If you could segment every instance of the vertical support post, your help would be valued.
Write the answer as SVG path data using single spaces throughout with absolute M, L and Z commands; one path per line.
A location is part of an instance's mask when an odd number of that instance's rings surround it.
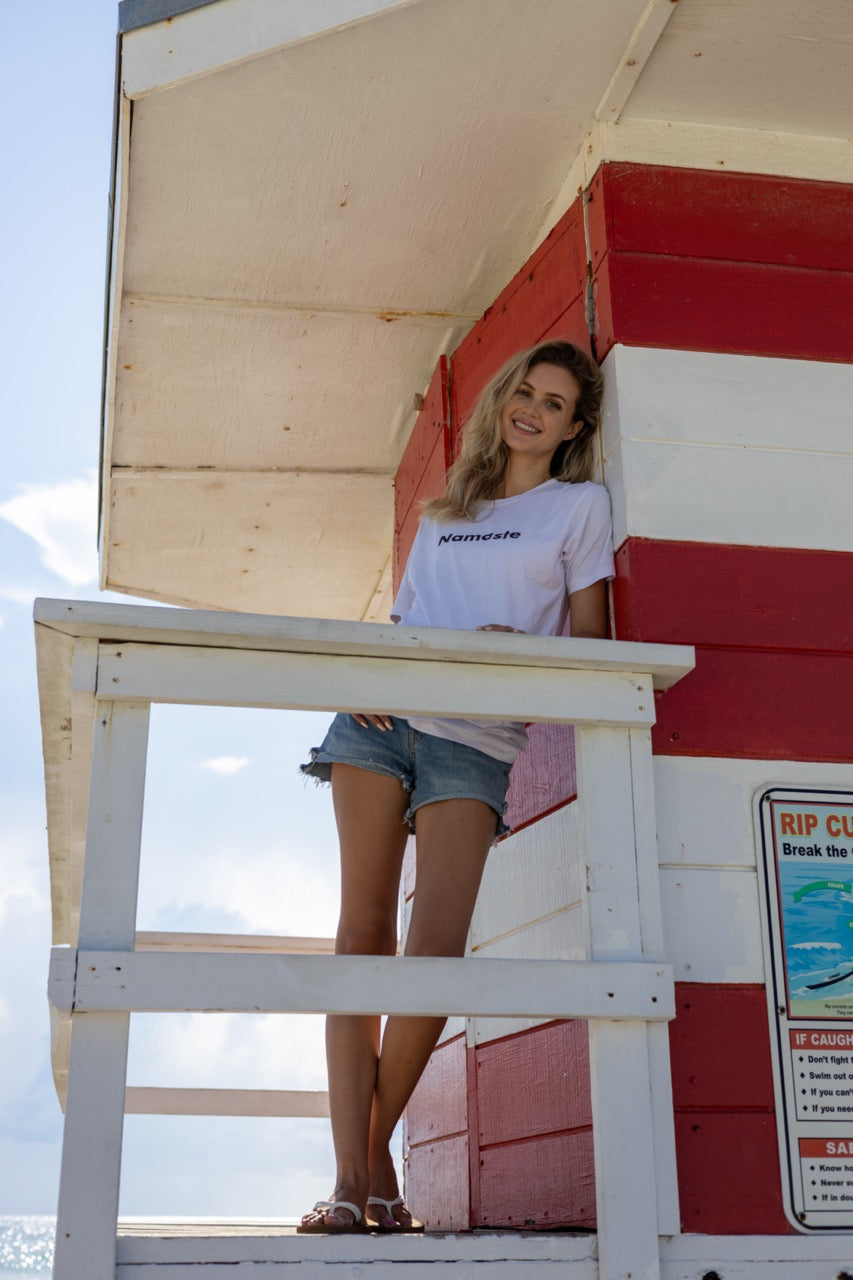
M 656 826 L 653 760 L 650 729 L 629 730 L 642 955 L 649 960 L 666 960 L 665 955 Z M 667 1023 L 647 1023 L 647 1030 L 657 1178 L 658 1230 L 660 1235 L 680 1234 L 681 1224 L 678 1192 L 669 1032 Z
M 61 1167 L 54 1277 L 58 1280 L 115 1280 L 116 1240 L 129 1022 L 129 1014 L 76 1014 L 72 1013 L 68 1087 Z M 149 704 L 122 704 L 99 700 L 95 709 L 92 767 L 78 949 L 134 949 L 149 711 Z
M 655 1156 L 648 1041 L 645 1021 L 589 1021 L 591 1096 L 593 1120 L 600 1280 L 659 1280 L 660 1272 Z M 642 957 L 640 898 L 635 840 L 630 731 L 624 728 L 576 727 L 580 840 L 586 867 L 585 907 L 591 960 L 636 960 Z

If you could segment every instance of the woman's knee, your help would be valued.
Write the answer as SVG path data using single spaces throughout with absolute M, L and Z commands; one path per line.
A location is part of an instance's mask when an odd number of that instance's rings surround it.
M 339 924 L 336 936 L 336 954 L 365 955 L 392 955 L 396 952 L 397 939 L 395 922 L 383 919 L 374 918 L 350 920 L 342 918 Z

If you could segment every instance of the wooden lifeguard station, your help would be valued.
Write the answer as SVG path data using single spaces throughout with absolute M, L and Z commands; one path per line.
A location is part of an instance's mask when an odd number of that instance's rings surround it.
M 827 962 L 804 1010 L 793 961 L 844 941 L 794 934 L 810 904 L 834 894 L 827 920 L 845 926 L 853 851 L 851 622 L 850 405 L 853 400 L 849 5 L 833 0 L 798 7 L 786 0 L 318 0 L 310 4 L 272 0 L 123 0 L 120 33 L 103 456 L 102 585 L 192 608 L 181 611 L 42 601 L 36 609 L 55 916 L 52 974 L 57 1078 L 68 1099 L 55 1280 L 170 1279 L 216 1263 L 216 1277 L 388 1273 L 427 1264 L 451 1274 L 658 1280 L 838 1280 L 853 1272 L 853 1101 L 853 998 L 844 966 Z M 492 856 L 465 961 L 347 960 L 295 953 L 299 940 L 272 940 L 260 954 L 235 954 L 235 939 L 137 939 L 135 897 L 148 706 L 156 700 L 518 716 L 537 725 L 512 780 L 516 831 Z M 115 1232 L 122 1115 L 158 1100 L 125 1095 L 124 1050 L 130 1013 L 144 1009 L 322 1009 L 331 965 L 340 1009 L 452 1013 L 451 1022 L 407 1114 L 407 1194 L 431 1229 L 423 1239 L 297 1239 L 286 1232 Z M 600 475 L 611 493 L 618 564 L 610 642 L 418 632 L 381 627 L 423 498 L 438 490 L 482 381 L 513 351 L 553 334 L 594 349 L 607 380 Z M 208 1100 L 210 1106 L 278 1114 L 317 1103 L 293 1097 Z M 798 870 L 822 866 L 830 845 L 812 836 L 820 814 L 832 814 L 832 871 L 799 884 Z

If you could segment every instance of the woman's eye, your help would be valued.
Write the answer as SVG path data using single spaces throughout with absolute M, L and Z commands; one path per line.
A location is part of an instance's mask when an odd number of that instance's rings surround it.
M 531 393 L 528 389 L 524 388 L 519 388 L 516 393 L 517 396 L 521 398 L 530 398 Z
M 559 402 L 553 401 L 548 401 L 548 407 L 553 411 L 559 411 L 562 407 Z

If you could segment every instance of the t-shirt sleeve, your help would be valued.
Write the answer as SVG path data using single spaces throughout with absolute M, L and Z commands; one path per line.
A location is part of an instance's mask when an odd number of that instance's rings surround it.
M 602 484 L 589 484 L 588 497 L 580 506 L 563 549 L 563 559 L 567 592 L 571 594 L 590 586 L 603 579 L 612 579 L 615 575 L 611 514 L 609 494 Z

